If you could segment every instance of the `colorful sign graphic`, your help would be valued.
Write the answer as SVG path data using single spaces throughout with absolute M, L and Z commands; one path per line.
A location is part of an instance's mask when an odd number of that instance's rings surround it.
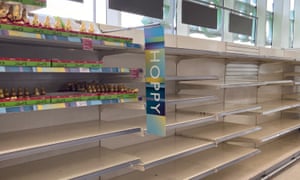
M 146 85 L 146 100 L 147 122 L 147 133 L 162 136 L 166 136 L 166 119 L 165 114 L 166 116 L 165 99 L 165 60 L 164 37 L 164 30 L 162 26 L 154 26 L 156 27 L 145 28 L 144 35 L 145 33 L 145 48 L 146 70 L 146 75 L 145 79 Z

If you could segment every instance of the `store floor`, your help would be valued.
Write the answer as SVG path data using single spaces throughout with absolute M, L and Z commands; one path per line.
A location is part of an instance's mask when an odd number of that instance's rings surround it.
M 299 173 L 300 167 L 300 161 L 297 161 L 295 164 L 287 168 L 271 180 L 300 180 L 300 171 Z

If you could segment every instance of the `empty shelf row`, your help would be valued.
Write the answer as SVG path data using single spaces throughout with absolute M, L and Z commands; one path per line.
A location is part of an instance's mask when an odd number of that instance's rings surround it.
M 288 161 L 292 161 L 295 157 L 299 157 L 300 153 L 300 136 L 298 132 L 281 138 L 268 144 L 265 144 L 258 149 L 248 148 L 226 143 L 222 143 L 218 147 L 196 153 L 192 155 L 155 167 L 144 172 L 139 172 L 137 171 L 114 178 L 114 180 L 125 179 L 199 179 L 203 178 L 209 180 L 219 179 L 223 180 L 244 179 L 261 178 L 273 171 Z M 273 158 L 278 157 L 280 158 Z
M 166 47 L 166 55 L 177 55 L 189 57 L 205 57 L 224 58 L 228 58 L 232 60 L 236 59 L 240 61 L 241 59 L 245 60 L 262 61 L 268 61 L 277 60 L 281 61 L 294 62 L 295 60 L 294 58 L 280 57 L 271 56 L 251 55 L 242 54 L 229 52 L 222 52 L 203 50 L 199 50 L 183 48 Z M 5 43 L 29 44 L 32 46 L 39 46 L 60 48 L 77 49 L 81 50 L 83 45 L 79 42 L 73 42 L 54 40 L 49 40 L 32 38 L 16 37 L 5 36 L 1 36 L 1 41 Z M 93 49 L 100 52 L 104 55 L 107 55 L 127 52 L 128 53 L 134 53 L 143 54 L 144 52 L 140 45 L 136 44 L 131 44 L 127 47 L 123 46 L 111 46 L 101 45 L 95 41 L 93 44 Z M 121 42 L 120 45 L 124 45 Z
M 44 180 L 61 179 L 88 179 L 88 178 L 100 176 L 110 171 L 114 171 L 131 166 L 138 163 L 139 159 L 136 157 L 125 154 L 119 153 L 108 149 L 95 147 L 96 148 L 92 148 L 83 150 L 61 155 L 39 160 L 34 161 L 23 164 L 13 166 L 0 169 L 0 179 L 12 179 L 35 180 L 46 179 Z
M 141 160 L 141 164 L 138 168 L 143 170 L 148 169 L 155 166 L 186 156 L 217 146 L 217 144 L 246 134 L 252 133 L 260 129 L 259 127 L 255 126 L 249 126 L 230 123 L 215 123 L 194 129 L 188 130 L 179 133 L 177 134 L 181 136 L 173 136 L 156 140 L 133 145 L 118 149 L 119 152 L 121 152 L 139 157 Z M 152 148 L 154 147 L 160 147 L 158 148 Z
M 4 160 L 29 155 L 35 153 L 44 152 L 73 146 L 91 142 L 96 142 L 102 139 L 126 134 L 137 133 L 142 133 L 147 130 L 145 116 L 126 119 L 115 121 L 92 121 L 80 123 L 66 124 L 65 125 L 25 130 L 0 134 L 1 145 L 0 152 L 0 160 Z M 214 114 L 199 112 L 177 111 L 179 112 L 167 113 L 167 129 L 171 129 L 190 126 L 205 123 L 212 123 L 195 129 L 191 129 L 187 131 L 178 132 L 178 134 L 188 137 L 194 137 L 219 143 L 233 138 L 243 136 L 244 140 L 250 140 L 259 143 L 265 142 L 294 130 L 300 127 L 300 121 L 291 119 L 286 119 L 271 121 L 261 124 L 258 126 L 249 126 L 231 123 L 227 123 L 217 122 L 217 118 Z M 238 112 L 243 112 L 241 108 L 254 108 L 251 106 L 243 106 L 238 109 L 227 108 L 228 113 Z M 224 110 L 220 114 L 227 114 Z
M 147 171 L 142 174 L 137 172 L 127 175 L 129 178 L 134 177 L 138 177 L 141 175 L 147 179 L 156 176 L 158 178 L 175 177 L 187 178 L 187 179 L 204 177 L 251 156 L 257 154 L 259 150 L 251 148 L 245 148 L 222 143 L 217 147 L 216 143 L 205 139 L 220 139 L 220 132 L 224 131 L 231 138 L 223 138 L 223 141 L 235 138 L 229 129 L 236 129 L 236 133 L 242 136 L 245 132 L 249 132 L 249 128 L 244 128 L 244 132 L 241 131 L 241 126 L 229 124 L 215 124 L 216 130 L 210 133 L 212 138 L 207 138 L 207 132 L 211 131 L 210 125 L 202 127 L 204 129 L 193 129 L 191 133 L 183 131 L 181 136 L 172 136 L 129 146 L 117 149 L 116 152 L 101 148 L 93 148 L 79 151 L 57 156 L 0 169 L 0 175 L 1 179 L 18 179 L 22 176 L 22 179 L 36 179 L 43 177 L 51 179 L 70 178 L 79 178 L 96 176 L 122 168 L 134 166 L 139 169 Z M 292 137 L 284 137 L 277 141 L 267 144 L 262 145 L 260 149 L 269 160 L 271 162 L 264 160 L 264 166 L 260 165 L 260 171 L 266 168 L 270 165 L 277 164 L 289 157 L 293 156 L 300 151 L 299 134 L 295 133 Z M 258 158 L 254 157 L 244 162 L 250 162 L 240 169 L 244 171 L 254 164 L 263 162 Z M 277 160 L 269 159 L 282 153 L 288 157 L 283 156 Z M 185 166 L 184 170 L 174 172 L 174 168 L 180 168 Z M 255 176 L 260 173 L 257 169 L 254 174 Z M 257 131 L 253 127 L 252 132 Z M 231 175 L 236 173 L 227 173 Z
M 251 134 L 246 135 L 240 138 L 244 141 L 248 141 L 256 143 L 258 145 L 279 137 L 289 133 L 300 128 L 300 119 L 275 119 L 277 120 L 272 120 L 262 123 L 257 126 L 259 126 L 263 129 L 262 130 L 255 132 Z
M 63 125 L 34 129 L 25 130 L 0 134 L 1 145 L 0 152 L 0 160 L 4 160 L 28 155 L 34 153 L 44 152 L 50 150 L 60 149 L 72 146 L 91 142 L 95 142 L 102 139 L 125 134 L 140 133 L 146 130 L 146 117 L 139 117 L 109 122 L 96 120 L 87 122 L 67 124 Z M 209 114 L 205 114 L 193 112 L 181 112 L 176 113 L 168 113 L 167 118 L 167 128 L 172 128 L 188 126 L 190 125 L 216 121 L 215 115 Z
M 164 177 L 164 173 L 168 173 L 172 176 L 177 175 L 172 173 L 172 167 L 178 167 L 186 166 L 185 170 L 181 172 L 180 177 L 189 176 L 193 176 L 197 177 L 206 176 L 214 172 L 216 168 L 221 169 L 231 165 L 239 161 L 257 154 L 259 150 L 251 148 L 245 148 L 224 144 L 216 148 L 215 144 L 211 142 L 188 138 L 174 136 L 148 143 L 143 143 L 139 145 L 135 145 L 133 150 L 131 146 L 114 151 L 104 148 L 97 147 L 69 153 L 30 162 L 0 169 L 0 179 L 25 179 L 31 180 L 43 178 L 44 179 L 86 179 L 94 176 L 98 176 L 124 168 L 128 168 L 134 166 L 144 169 L 149 169 L 149 172 L 158 171 L 159 178 Z M 150 148 L 157 144 L 159 148 Z M 134 153 L 134 155 L 128 155 L 128 153 Z M 204 167 L 202 162 L 205 162 Z
M 231 145 L 225 144 L 221 144 L 220 146 L 185 157 L 150 169 L 143 172 L 136 171 L 113 179 L 114 180 L 122 180 L 143 179 L 148 180 L 152 179 L 156 180 L 163 179 L 199 179 L 214 173 L 222 169 L 232 165 L 238 162 L 251 157 L 259 153 L 260 151 L 256 149 L 251 148 L 247 148 Z
M 300 106 L 300 101 L 292 100 L 277 100 L 275 101 L 270 101 L 262 103 L 259 103 L 259 106 L 260 104 L 262 108 L 258 110 L 253 111 L 253 113 L 255 113 L 263 115 L 267 115 L 273 113 L 282 111 L 298 107 Z
M 204 107 L 191 107 L 184 109 L 185 111 L 192 112 L 205 112 L 219 115 L 220 116 L 227 116 L 229 115 L 242 113 L 250 115 L 267 115 L 278 112 L 288 110 L 290 110 L 294 108 L 300 107 L 300 101 L 294 100 L 272 100 L 274 101 L 260 102 L 262 103 L 252 104 L 211 104 L 210 106 Z
M 295 133 L 285 136 L 270 143 L 262 145 L 259 149 L 261 150 L 261 153 L 255 156 L 237 164 L 227 168 L 213 175 L 207 177 L 205 180 L 213 180 L 218 179 L 222 180 L 243 179 L 260 179 L 267 175 L 288 162 L 293 160 L 295 158 L 299 157 L 300 153 L 300 136 L 299 132 L 295 132 Z
M 4 133 L 0 134 L 1 147 L 0 148 L 0 160 L 4 160 L 21 157 L 36 153 L 47 152 L 47 151 L 61 149 L 74 146 L 93 142 L 97 142 L 102 139 L 125 134 L 136 133 L 141 132 L 141 128 L 136 126 L 108 122 L 90 121 L 89 122 L 77 123 L 63 125 L 57 126 L 34 129 L 25 130 L 21 131 Z

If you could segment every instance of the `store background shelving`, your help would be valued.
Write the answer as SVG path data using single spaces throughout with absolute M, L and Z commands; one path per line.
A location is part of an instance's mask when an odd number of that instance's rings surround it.
M 284 121 L 290 117 L 280 119 L 282 111 L 287 111 L 300 105 L 296 100 L 282 100 L 282 94 L 288 94 L 293 92 L 293 84 L 297 79 L 285 79 L 290 71 L 294 71 L 289 65 L 296 59 L 282 56 L 278 57 L 270 56 L 270 52 L 261 48 L 249 48 L 242 46 L 244 53 L 239 53 L 240 46 L 222 42 L 214 42 L 178 36 L 172 36 L 166 35 L 167 113 L 167 137 L 163 138 L 148 135 L 145 124 L 145 113 L 143 108 L 135 108 L 134 102 L 129 103 L 127 108 L 118 103 L 105 105 L 81 107 L 23 113 L 1 114 L 0 137 L 8 144 L 1 152 L 0 172 L 3 177 L 20 176 L 32 179 L 40 176 L 52 178 L 83 178 L 96 179 L 101 175 L 103 179 L 118 175 L 118 169 L 131 171 L 133 167 L 146 172 L 137 171 L 119 178 L 144 177 L 153 177 L 153 173 L 163 177 L 173 177 L 172 167 L 189 167 L 181 174 L 174 174 L 182 177 L 193 178 L 203 178 L 218 171 L 239 167 L 240 163 L 248 163 L 254 161 L 256 157 L 264 157 L 272 154 L 272 148 L 281 143 L 293 148 L 282 158 L 265 165 L 261 168 L 274 169 L 274 165 L 285 161 L 298 153 L 296 140 L 288 140 L 280 137 L 291 132 L 290 139 L 297 139 L 298 134 L 295 130 L 299 127 L 297 120 Z M 69 42 L 49 40 L 32 39 L 17 37 L 1 37 L 2 56 L 12 56 L 16 51 L 20 56 L 29 57 L 54 58 L 101 59 L 105 61 L 104 68 L 115 67 L 122 67 L 126 69 L 126 73 L 63 73 L 52 72 L 42 73 L 23 73 L 19 78 L 20 72 L 0 72 L 1 80 L 5 81 L 4 85 L 27 85 L 34 87 L 37 83 L 44 84 L 50 89 L 57 89 L 57 83 L 74 80 L 95 79 L 105 82 L 117 83 L 124 81 L 128 86 L 140 89 L 140 95 L 144 96 L 144 86 L 141 80 L 132 80 L 127 71 L 132 68 L 145 68 L 143 50 L 137 45 L 133 47 L 94 45 L 94 51 L 83 51 L 80 42 Z M 133 30 L 120 32 L 117 34 L 134 37 L 134 43 L 143 43 L 142 31 Z M 261 142 L 243 147 L 243 141 L 248 142 L 248 138 Z M 260 133 L 265 133 L 266 139 L 254 138 Z M 273 153 L 279 155 L 285 152 L 278 148 Z M 33 173 L 39 164 L 41 169 L 40 174 Z M 62 167 L 68 167 L 65 172 L 58 173 Z M 215 81 L 213 86 L 218 88 L 211 88 L 211 81 Z M 269 124 L 276 124 L 273 130 Z M 31 47 L 23 46 L 30 43 Z M 254 176 L 261 172 L 255 171 Z M 35 81 L 28 81 L 36 77 Z M 13 144 L 19 141 L 23 143 Z M 13 83 L 8 80 L 14 79 Z M 11 173 L 17 171 L 21 173 Z
M 222 130 L 227 130 L 227 128 L 222 129 L 222 123 L 237 123 L 237 127 L 245 125 L 251 128 L 254 132 L 244 136 L 244 130 L 241 134 L 237 133 L 237 139 L 229 133 L 224 133 L 224 140 L 230 144 L 231 142 L 239 146 L 246 143 L 248 147 L 252 147 L 254 151 L 263 147 L 269 148 L 268 143 L 273 142 L 281 142 L 280 137 L 291 132 L 295 132 L 290 138 L 294 138 L 297 128 L 297 120 L 291 119 L 291 124 L 283 118 L 274 130 L 269 125 L 264 130 L 265 124 L 276 124 L 276 119 L 280 118 L 280 114 L 298 106 L 299 101 L 282 99 L 282 94 L 288 94 L 293 92 L 294 79 L 285 79 L 285 72 L 294 71 L 290 67 L 291 62 L 295 60 L 294 58 L 277 57 L 259 54 L 266 52 L 262 50 L 255 55 L 245 55 L 234 52 L 226 53 L 220 52 L 214 53 L 211 46 L 205 47 L 201 45 L 206 43 L 193 39 L 177 37 L 177 46 L 182 45 L 183 49 L 179 48 L 171 47 L 166 48 L 167 58 L 167 63 L 174 64 L 167 67 L 176 67 L 177 71 L 177 75 L 181 77 L 213 75 L 217 76 L 217 79 L 181 81 L 179 79 L 174 84 L 180 94 L 190 94 L 197 93 L 202 95 L 208 93 L 213 94 L 218 98 L 219 102 L 213 102 L 196 104 L 177 104 L 175 108 L 177 112 L 183 112 L 204 114 L 211 113 L 215 115 L 216 120 L 204 123 L 200 123 L 195 129 L 200 129 L 195 132 L 204 132 L 200 130 L 211 127 L 211 132 L 217 129 L 219 123 Z M 175 168 L 186 167 L 191 163 L 186 163 L 184 159 L 190 157 L 196 159 L 194 154 L 189 156 L 151 168 L 143 172 L 134 172 L 124 176 L 120 176 L 119 179 L 145 178 L 171 178 Z M 217 171 L 221 171 L 223 168 L 218 169 L 212 164 L 210 168 L 202 164 L 207 168 L 200 168 L 203 166 L 195 166 L 199 171 L 194 171 L 195 177 L 202 178 Z M 266 142 L 257 145 L 248 142 L 247 137 L 255 136 L 260 133 L 265 133 L 267 136 Z M 187 168 L 187 174 L 175 173 L 175 177 L 192 177 L 193 171 Z M 257 69 L 249 71 L 252 73 L 240 73 L 236 69 L 241 68 L 240 72 L 250 67 Z M 198 125 L 185 126 L 183 132 L 192 133 L 190 129 Z M 204 137 L 199 136 L 198 138 L 213 141 L 217 139 L 211 137 L 207 138 L 205 133 Z M 202 154 L 213 152 L 215 148 L 212 148 L 198 153 Z M 224 163 L 225 170 L 232 164 L 225 160 L 220 164 Z M 180 125 L 176 130 L 175 134 L 181 136 Z M 191 41 L 196 41 L 200 44 L 198 47 L 193 46 Z M 186 39 L 189 43 L 183 45 L 181 39 Z M 210 163 L 211 156 L 204 160 Z M 247 162 L 248 159 L 241 158 L 243 162 Z M 218 88 L 211 88 L 208 83 Z M 222 43 L 218 43 L 218 48 L 220 49 Z M 128 144 L 134 144 L 139 142 L 132 142 Z M 192 46 L 195 50 L 189 50 Z M 288 160 L 288 156 L 282 159 Z M 224 142 L 219 142 L 221 146 Z M 233 156 L 231 160 L 235 162 Z M 249 159 L 250 163 L 253 157 Z M 236 159 L 239 159 L 237 154 Z

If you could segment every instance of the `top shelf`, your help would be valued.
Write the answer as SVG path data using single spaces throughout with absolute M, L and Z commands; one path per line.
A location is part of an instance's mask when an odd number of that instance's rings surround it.
M 57 67 L 41 67 L 15 66 L 0 66 L 0 74 L 1 72 L 18 73 L 99 73 L 104 74 L 108 73 L 110 74 L 114 73 L 119 74 L 129 74 L 131 71 L 132 70 L 128 68 L 112 67 L 92 68 L 84 68 L 86 67 L 77 68 Z
M 5 36 L 1 35 L 0 38 L 1 43 L 10 44 L 28 45 L 33 46 L 40 46 L 58 48 L 72 49 L 83 50 L 83 46 L 81 40 L 81 38 L 66 38 L 63 40 L 41 39 L 43 38 L 38 39 L 38 38 L 19 37 L 15 37 Z M 102 41 L 93 40 L 93 50 L 100 51 L 103 56 L 108 55 L 120 53 L 131 52 L 135 52 L 142 51 L 141 46 L 137 44 L 129 43 L 113 43 L 109 45 L 105 45 Z
M 287 58 L 268 56 L 253 55 L 249 55 L 234 53 L 222 52 L 201 50 L 187 49 L 183 48 L 169 47 L 165 47 L 165 51 L 166 55 L 182 56 L 187 59 L 191 58 L 200 57 L 205 57 L 221 59 L 239 60 L 248 61 L 254 61 L 273 62 L 274 60 L 279 61 L 289 62 L 293 62 L 296 60 L 293 58 Z M 14 37 L 6 36 L 0 36 L 0 41 L 4 43 L 26 45 L 30 44 L 32 46 L 43 46 L 48 47 L 73 49 L 82 50 L 83 48 L 81 42 L 81 38 L 64 38 L 64 40 L 59 40 L 43 39 L 23 37 L 22 36 L 18 37 L 12 36 Z M 107 43 L 107 45 L 102 41 L 93 40 L 93 50 L 98 51 L 102 51 L 102 56 L 123 53 L 133 53 L 140 54 L 144 53 L 141 45 L 133 43 Z
M 295 83 L 291 80 L 280 80 L 276 81 L 270 81 L 252 82 L 245 82 L 227 83 L 226 84 L 220 83 L 216 83 L 212 82 L 208 83 L 196 82 L 180 82 L 180 88 L 191 88 L 196 87 L 194 88 L 199 88 L 199 86 L 203 86 L 212 87 L 218 89 L 233 88 L 252 87 L 264 86 L 273 85 L 292 85 Z
M 37 7 L 46 7 L 46 0 L 42 1 L 44 0 L 8 0 L 5 2 L 9 2 L 20 3 L 24 5 L 27 5 Z
M 165 77 L 166 81 L 190 81 L 205 80 L 217 80 L 218 78 L 217 76 L 211 75 L 207 75 L 205 76 L 167 76 L 166 79 Z
M 296 60 L 295 58 L 279 57 L 271 56 L 251 55 L 235 53 L 223 52 L 212 51 L 204 50 L 198 50 L 182 48 L 166 47 L 166 55 L 182 56 L 185 58 L 192 58 L 201 57 L 216 58 L 223 59 L 234 60 L 236 59 L 240 61 L 257 61 L 270 62 L 275 60 L 278 61 L 283 61 L 292 62 Z

